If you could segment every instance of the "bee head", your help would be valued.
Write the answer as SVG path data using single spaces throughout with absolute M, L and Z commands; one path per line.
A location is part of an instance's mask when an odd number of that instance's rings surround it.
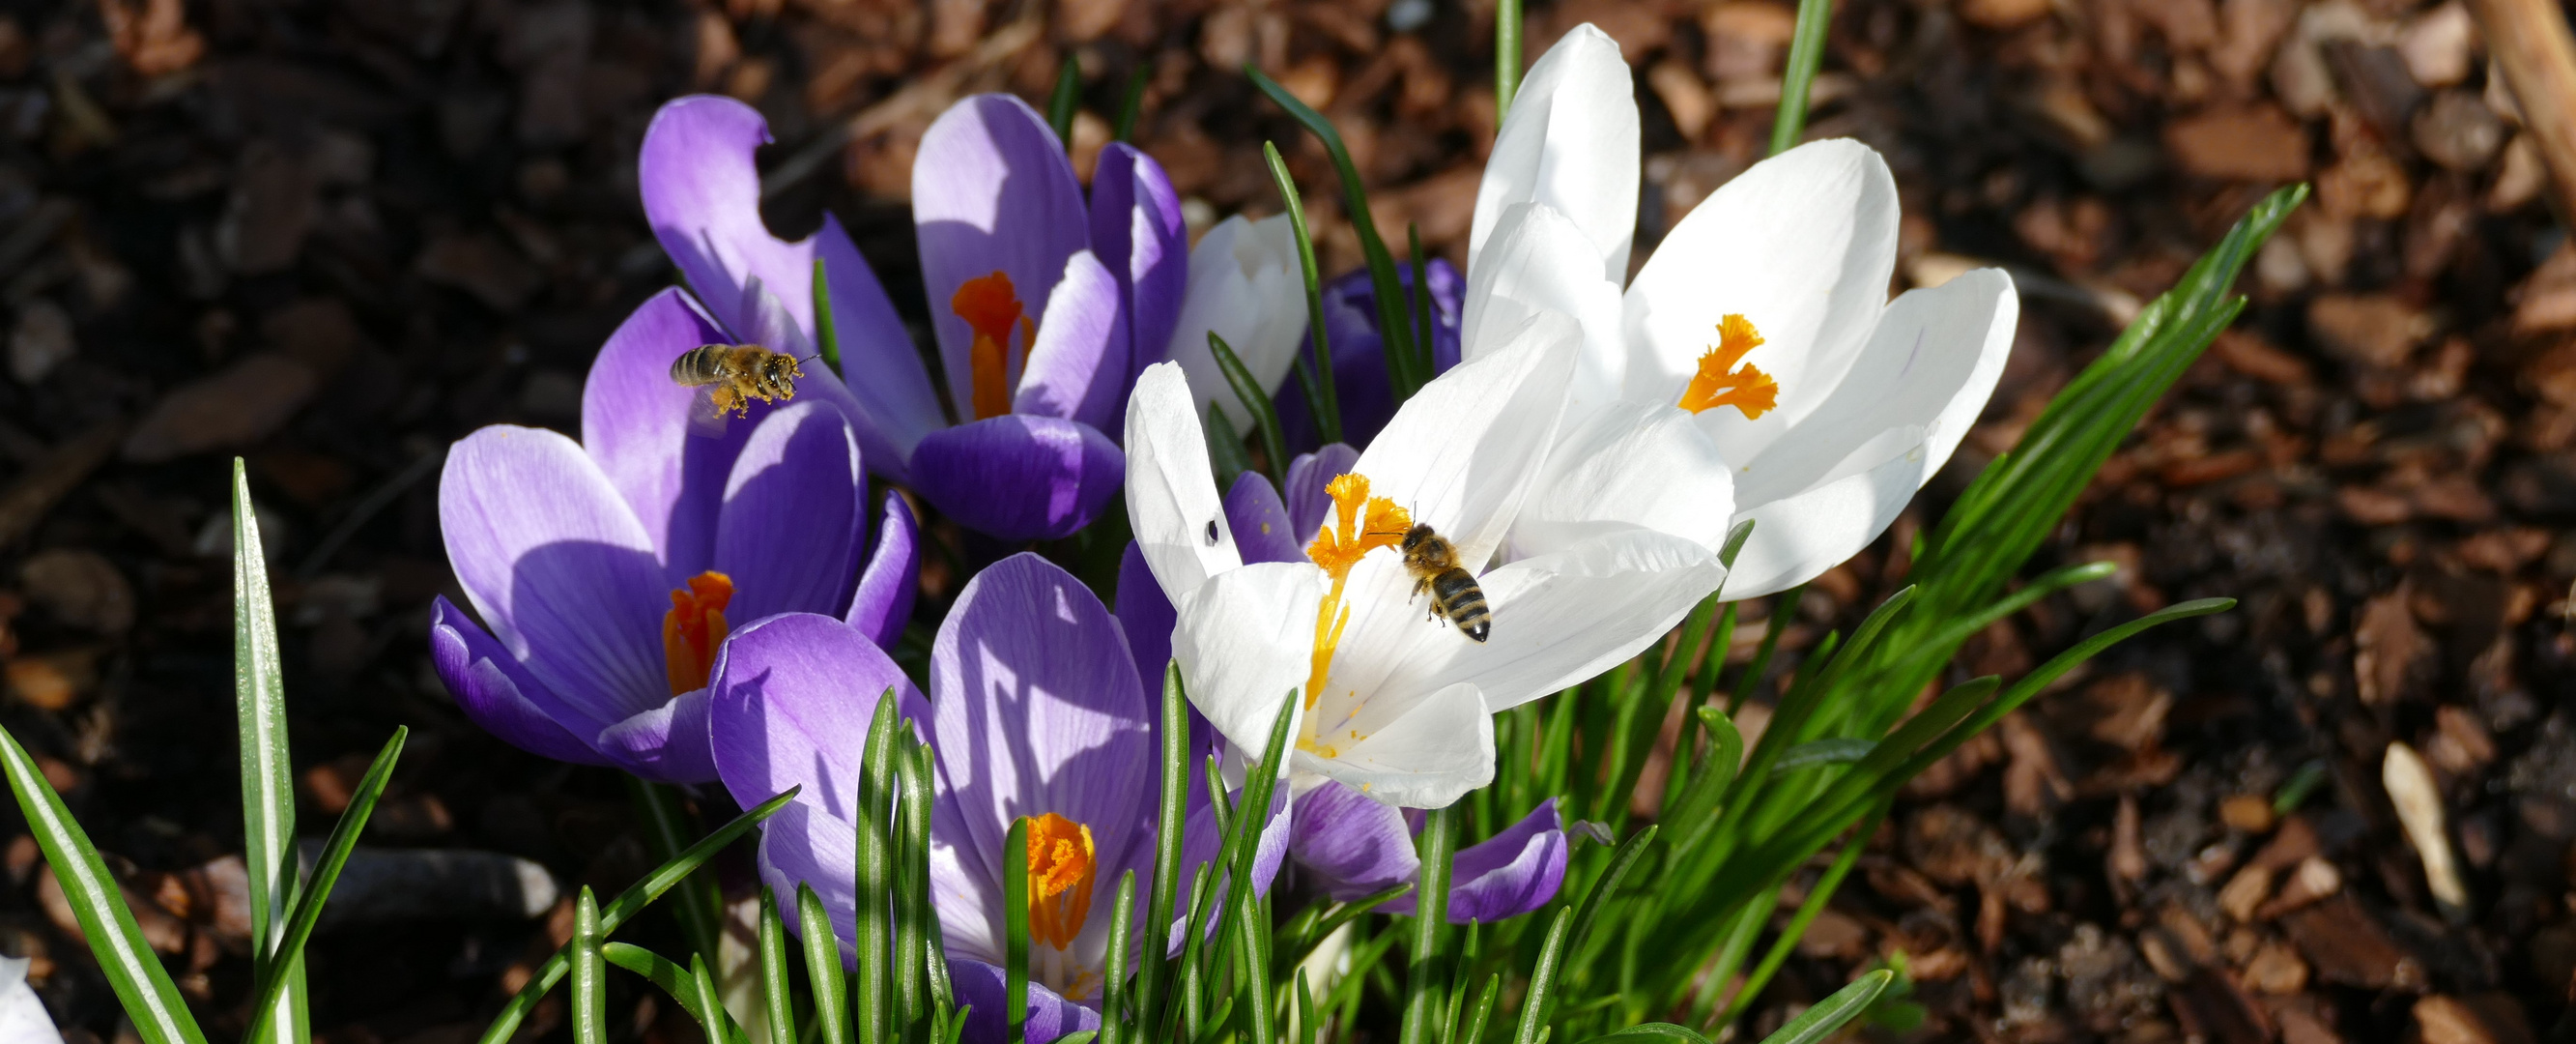
M 1405 533 L 1401 547 L 1405 552 L 1412 552 L 1425 543 L 1435 538 L 1433 529 L 1428 523 L 1418 523 Z

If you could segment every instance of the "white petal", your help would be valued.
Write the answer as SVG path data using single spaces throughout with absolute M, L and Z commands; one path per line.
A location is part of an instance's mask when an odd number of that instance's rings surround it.
M 1545 203 L 1570 217 L 1595 247 L 1602 279 L 1624 283 L 1637 219 L 1640 151 L 1639 118 L 1631 75 L 1615 41 L 1587 22 L 1566 33 L 1528 72 L 1501 127 L 1479 187 L 1471 230 L 1468 271 L 1472 274 L 1506 207 L 1525 200 Z
M 1620 396 L 1627 363 L 1619 285 L 1593 271 L 1591 240 L 1565 215 L 1542 203 L 1519 203 L 1505 209 L 1493 238 L 1470 272 L 1462 329 L 1462 358 L 1472 360 L 1496 350 L 1536 311 L 1551 309 L 1566 313 L 1580 323 L 1584 337 L 1568 399 L 1575 404 L 1607 402 Z
M 1168 598 L 1177 605 L 1213 575 L 1241 566 L 1241 559 L 1230 534 L 1208 460 L 1204 431 L 1195 413 L 1186 377 L 1178 363 L 1164 362 L 1147 368 L 1131 393 L 1126 414 L 1126 498 L 1132 532 L 1147 563 Z
M 1735 504 L 1733 469 L 1691 415 L 1670 404 L 1621 401 L 1578 414 L 1570 408 L 1567 422 L 1514 522 L 1506 554 L 1515 560 L 1568 548 L 1581 541 L 1625 528 L 1645 528 L 1680 536 L 1714 550 L 1722 545 Z
M 1855 141 L 1813 142 L 1757 164 L 1702 202 L 1664 239 L 1626 294 L 1625 323 L 1631 353 L 1624 397 L 1676 403 L 1726 313 L 1743 313 L 1766 340 L 1745 359 L 1779 382 L 1779 406 L 1755 421 L 1724 407 L 1705 412 L 1730 460 L 1748 461 L 1825 402 L 1853 364 L 1885 304 L 1895 258 L 1899 206 L 1892 177 L 1878 154 Z
M 41 1000 L 24 979 L 30 959 L 0 957 L 0 1040 L 14 1044 L 62 1044 L 62 1038 Z
M 1736 518 L 1754 520 L 1755 528 L 1736 561 L 1724 594 L 1731 600 L 1758 597 L 1804 583 L 1845 560 L 1875 539 L 1893 520 L 1933 471 L 1919 441 L 1915 447 L 1869 470 L 1828 482 L 1787 498 L 1747 506 Z
M 1411 702 L 1402 714 L 1382 719 L 1364 718 L 1332 736 L 1318 736 L 1314 750 L 1300 750 L 1295 759 L 1296 768 L 1349 784 L 1382 803 L 1396 807 L 1439 808 L 1492 781 L 1495 767 L 1492 718 L 1475 687 L 1461 682 Z
M 1495 713 L 1591 677 L 1658 641 L 1726 576 L 1714 553 L 1694 542 L 1663 533 L 1631 530 L 1595 538 L 1570 549 L 1501 566 L 1478 578 L 1494 613 L 1489 641 L 1470 644 L 1426 674 L 1407 666 L 1385 683 L 1389 690 L 1430 691 L 1463 682 L 1475 685 Z
M 1250 431 L 1253 420 L 1217 367 L 1206 337 L 1211 331 L 1222 337 L 1266 392 L 1275 393 L 1294 363 L 1306 329 L 1306 309 L 1292 232 L 1283 213 L 1254 223 L 1234 215 L 1205 233 L 1190 255 L 1187 289 L 1166 357 L 1183 365 L 1201 417 L 1212 403 L 1222 410 L 1239 431 Z
M 1244 752 L 1264 752 L 1274 721 L 1288 694 L 1303 688 L 1310 672 L 1317 607 L 1323 593 L 1324 573 L 1306 563 L 1255 563 L 1217 575 L 1178 604 L 1178 621 L 1173 640 L 1173 655 L 1180 663 L 1189 702 L 1228 740 Z
M 1938 287 L 1907 292 L 1889 307 L 1857 362 L 1829 400 L 1759 457 L 1749 461 L 1739 483 L 1747 506 L 1779 498 L 1877 465 L 1920 444 L 1926 458 L 1925 479 L 1938 470 L 1985 407 L 2011 349 L 2019 302 L 2010 278 L 1998 269 L 1979 269 Z M 1889 429 L 1921 429 L 1921 436 L 1908 440 L 1887 440 Z M 1862 452 L 1875 434 L 1882 441 L 1875 453 Z M 1855 465 L 1834 469 L 1836 462 L 1856 457 Z
M 1495 354 L 1451 368 L 1405 403 L 1360 457 L 1354 469 L 1371 480 L 1373 493 L 1408 509 L 1417 523 L 1430 524 L 1455 544 L 1463 562 L 1482 563 L 1495 551 L 1558 428 L 1581 332 L 1572 319 L 1553 311 L 1535 314 Z

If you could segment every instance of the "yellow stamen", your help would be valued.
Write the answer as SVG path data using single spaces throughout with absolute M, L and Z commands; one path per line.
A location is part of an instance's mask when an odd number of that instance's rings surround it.
M 1306 549 L 1307 556 L 1332 579 L 1329 592 L 1319 605 L 1310 674 L 1305 690 L 1305 707 L 1311 710 L 1319 699 L 1332 657 L 1349 619 L 1349 610 L 1341 603 L 1348 574 L 1369 550 L 1398 546 L 1413 523 L 1408 511 L 1384 497 L 1369 497 L 1370 481 L 1363 475 L 1347 472 L 1329 481 L 1326 491 L 1335 504 L 1335 511 Z
M 1015 328 L 1023 334 L 1022 351 L 1026 351 L 1034 342 L 1034 328 L 1006 272 L 996 271 L 988 275 L 965 281 L 952 296 L 951 310 L 968 325 L 975 335 L 970 350 L 971 407 L 977 420 L 1007 414 L 1011 410 L 1007 374 L 1011 334 Z
M 730 631 L 724 613 L 735 591 L 728 575 L 710 570 L 690 579 L 686 587 L 671 591 L 672 607 L 666 614 L 663 626 L 667 679 L 673 696 L 706 687 L 714 652 Z
M 1677 406 L 1694 414 L 1719 406 L 1734 406 L 1748 419 L 1758 418 L 1777 406 L 1778 386 L 1776 380 L 1751 364 L 1736 367 L 1745 354 L 1765 342 L 1751 322 L 1742 314 L 1726 314 L 1719 326 L 1720 342 L 1701 357 L 1698 370 L 1681 397 Z
M 1097 869 L 1092 837 L 1088 827 L 1051 812 L 1031 819 L 1027 833 L 1027 886 L 1030 938 L 1060 951 L 1067 949 L 1086 924 Z

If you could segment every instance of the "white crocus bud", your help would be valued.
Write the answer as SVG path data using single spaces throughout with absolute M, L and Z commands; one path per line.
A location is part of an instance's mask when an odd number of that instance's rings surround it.
M 1187 288 L 1166 357 L 1181 364 L 1201 418 L 1212 403 L 1222 410 L 1238 432 L 1249 432 L 1253 419 L 1219 369 L 1207 340 L 1211 331 L 1224 340 L 1267 394 L 1274 394 L 1295 362 L 1306 331 L 1306 305 L 1293 232 L 1284 213 L 1256 222 L 1231 216 L 1208 231 L 1190 253 Z

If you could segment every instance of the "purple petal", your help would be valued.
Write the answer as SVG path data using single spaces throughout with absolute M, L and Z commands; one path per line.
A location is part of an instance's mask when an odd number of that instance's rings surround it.
M 1324 295 L 1325 322 L 1332 353 L 1335 384 L 1346 443 L 1364 448 L 1393 416 L 1396 405 L 1387 375 L 1373 287 L 1364 269 L 1328 282 Z M 1464 280 L 1445 259 L 1434 258 L 1428 264 L 1434 311 L 1434 374 L 1447 372 L 1459 359 L 1459 323 L 1463 308 Z M 1311 445 L 1321 440 L 1302 393 L 1284 389 L 1275 399 L 1286 438 L 1293 445 Z M 1410 263 L 1397 264 L 1398 284 L 1406 288 L 1408 305 L 1413 278 Z
M 1332 479 L 1355 468 L 1359 455 L 1358 450 L 1346 443 L 1331 443 L 1310 454 L 1300 454 L 1293 459 L 1286 474 L 1286 510 L 1294 532 L 1303 534 L 1316 533 L 1330 513 L 1332 502 L 1326 488 Z
M 551 705 L 560 704 L 484 630 L 441 595 L 434 598 L 430 636 L 433 667 L 469 719 L 506 742 L 540 756 L 578 764 L 605 765 L 613 763 L 544 710 L 538 701 Z M 581 735 L 597 735 L 602 723 L 573 717 Z
M 695 347 L 727 339 L 679 290 L 660 291 L 636 309 L 604 343 L 589 372 L 583 391 L 583 447 L 633 510 L 665 566 L 664 585 L 674 587 L 709 567 L 725 478 L 758 417 L 728 424 L 720 438 L 691 433 L 689 415 L 694 392 L 673 382 L 668 373 L 673 361 Z M 756 416 L 770 408 L 756 403 Z
M 1225 501 L 1228 524 L 1245 563 L 1307 561 L 1296 536 L 1303 531 L 1290 523 L 1288 514 L 1267 478 L 1255 472 L 1247 471 L 1238 477 Z
M 1123 553 L 1116 594 L 1116 612 L 1131 649 L 1139 678 L 1150 701 L 1159 701 L 1166 668 L 1171 658 L 1171 635 L 1177 623 L 1177 611 L 1152 574 L 1140 548 L 1132 539 Z
M 1073 534 L 1100 514 L 1121 491 L 1125 472 L 1123 454 L 1096 429 L 1069 420 L 1012 414 L 968 423 L 930 435 L 916 448 L 911 466 L 914 488 L 942 512 L 965 527 L 1008 542 L 1056 539 Z
M 808 790 L 761 824 L 757 864 L 762 883 L 772 888 L 788 931 L 803 936 L 798 906 L 798 884 L 810 885 L 827 914 L 845 966 L 854 965 L 856 853 L 856 833 L 851 824 L 807 804 Z
M 1092 248 L 1115 275 L 1128 308 L 1132 342 L 1130 383 L 1145 367 L 1162 360 L 1176 324 L 1187 286 L 1189 242 L 1177 195 L 1158 162 L 1129 144 L 1115 141 L 1101 149 L 1092 181 L 1090 232 Z
M 767 617 L 737 630 L 724 642 L 711 675 L 709 725 L 715 770 L 737 802 L 746 808 L 793 787 L 804 787 L 797 802 L 847 820 L 869 726 L 882 693 L 891 686 L 905 715 L 919 721 L 928 711 L 917 689 L 882 650 L 837 618 L 802 613 Z
M 997 876 L 1006 828 L 1014 818 L 1053 812 L 1090 828 L 1100 857 L 1100 881 L 1113 881 L 1133 849 L 1148 849 L 1156 809 L 1154 719 L 1117 622 L 1090 591 L 1070 574 L 1035 554 L 1021 553 L 988 567 L 963 588 L 933 643 L 930 673 L 933 745 L 977 857 L 990 876 Z
M 637 776 L 652 780 L 674 783 L 698 783 L 716 780 L 717 773 L 709 747 L 709 689 L 699 689 L 674 697 L 664 704 L 607 727 L 598 737 L 599 748 Z
M 753 430 L 727 481 L 712 566 L 732 578 L 735 593 L 727 611 L 728 619 L 750 620 L 783 612 L 834 612 L 846 608 L 865 537 L 865 485 L 856 438 L 840 412 L 818 402 L 794 402 L 764 418 Z
M 552 431 L 492 425 L 456 443 L 446 459 L 439 492 L 441 529 L 449 559 L 460 582 L 494 635 L 544 688 L 586 717 L 613 723 L 661 704 L 669 696 L 659 632 L 669 592 L 645 531 L 607 478 L 573 441 Z
M 949 967 L 955 1002 L 962 1008 L 970 1006 L 961 1040 L 976 1044 L 1004 1044 L 1009 1040 L 1006 1010 L 1007 976 L 1002 968 L 979 961 L 959 958 L 950 960 Z M 1027 1011 L 1023 1040 L 1028 1044 L 1046 1044 L 1068 1034 L 1099 1028 L 1099 1012 L 1063 998 L 1032 980 L 1026 987 Z
M 1458 851 L 1452 860 L 1450 897 L 1446 916 L 1450 923 L 1463 924 L 1471 920 L 1489 924 L 1540 909 L 1556 896 L 1562 883 L 1569 848 L 1555 798 L 1542 802 L 1520 821 L 1486 841 Z M 1386 903 L 1380 910 L 1392 914 L 1411 914 L 1415 897 L 1409 894 Z
M 1312 879 L 1319 888 L 1336 901 L 1355 899 L 1413 879 L 1420 865 L 1414 840 L 1402 813 L 1336 781 L 1328 781 L 1298 796 L 1289 848 L 1301 875 Z
M 898 492 L 888 491 L 876 546 L 862 574 L 844 617 L 846 622 L 883 649 L 892 649 L 910 619 L 918 588 L 920 550 L 917 521 L 910 506 Z
M 938 404 L 908 334 L 884 291 L 835 218 L 827 214 L 818 235 L 790 244 L 771 235 L 759 213 L 760 184 L 753 151 L 769 140 L 765 122 L 753 108 L 728 98 L 700 95 L 667 103 L 648 126 L 636 173 L 648 220 L 661 243 L 722 327 L 748 340 L 757 318 L 743 308 L 745 287 L 756 279 L 775 294 L 782 309 L 809 340 L 814 333 L 812 284 L 814 259 L 822 257 L 845 372 L 858 376 L 853 420 L 873 467 L 897 469 L 914 441 L 941 424 Z
M 1012 412 L 1069 419 L 1099 430 L 1108 430 L 1119 421 L 1130 378 L 1127 315 L 1116 280 L 1094 255 L 1086 250 L 1070 256 L 1042 316 L 1013 400 Z
M 1067 258 L 1088 246 L 1088 219 L 1082 194 L 1062 145 L 1040 115 L 1014 96 L 986 93 L 963 99 L 944 112 L 923 135 L 913 166 L 913 213 L 927 301 L 953 403 L 972 402 L 972 371 L 968 355 L 974 334 L 951 307 L 951 298 L 964 282 L 999 271 L 1008 276 L 1030 320 L 1046 314 L 1050 290 L 1062 275 Z M 1018 387 L 1020 353 L 1013 351 L 1004 386 Z

